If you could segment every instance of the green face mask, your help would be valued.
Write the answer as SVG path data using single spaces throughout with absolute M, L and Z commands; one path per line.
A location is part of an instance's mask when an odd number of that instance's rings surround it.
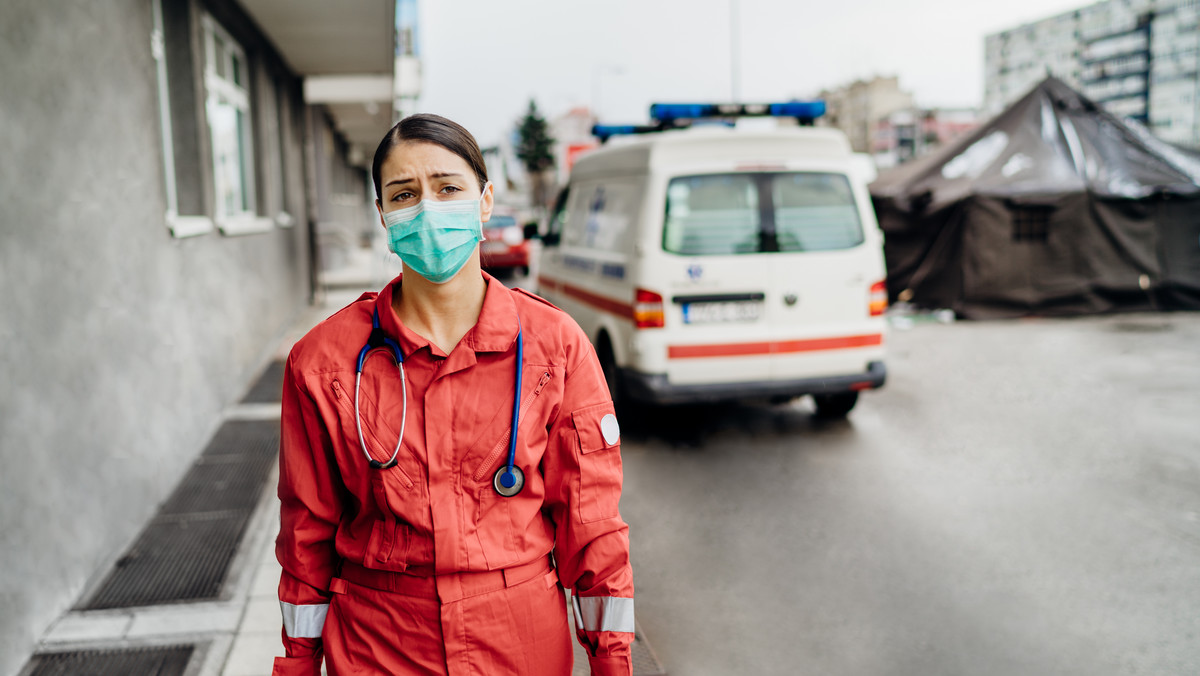
M 446 283 L 459 272 L 474 252 L 476 244 L 482 240 L 481 196 L 479 200 L 423 201 L 414 206 L 384 213 L 383 218 L 387 231 L 389 247 L 409 268 L 424 278 L 436 284 Z M 486 195 L 486 183 L 482 193 Z

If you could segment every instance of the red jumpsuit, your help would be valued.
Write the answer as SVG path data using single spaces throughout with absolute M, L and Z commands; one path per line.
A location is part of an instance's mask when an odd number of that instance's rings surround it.
M 378 294 L 366 294 L 313 329 L 293 347 L 285 369 L 279 485 L 281 528 L 276 549 L 283 571 L 279 587 L 287 657 L 276 658 L 274 674 L 317 676 L 323 656 L 329 674 L 411 674 L 567 676 L 572 660 L 563 587 L 572 589 L 576 636 L 588 652 L 592 674 L 630 674 L 634 617 L 627 528 L 618 511 L 622 480 L 618 430 L 608 392 L 592 346 L 573 320 L 541 298 L 505 287 L 485 274 L 488 286 L 478 322 L 449 354 L 400 324 L 390 305 L 399 277 Z M 354 412 L 355 370 L 359 351 L 369 338 L 375 309 L 384 332 L 398 342 L 405 359 L 408 416 L 396 467 L 372 469 L 360 446 Z M 372 458 L 385 463 L 394 450 L 404 409 L 400 375 L 387 350 L 376 350 L 364 364 L 359 397 L 363 437 Z M 525 470 L 525 488 L 513 498 L 500 497 L 492 486 L 494 472 L 506 463 L 514 394 L 518 321 L 523 337 L 523 372 L 516 466 Z

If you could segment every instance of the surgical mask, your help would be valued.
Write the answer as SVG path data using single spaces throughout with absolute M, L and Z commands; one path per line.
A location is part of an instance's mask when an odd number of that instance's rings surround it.
M 384 213 L 383 218 L 387 231 L 389 247 L 409 268 L 434 284 L 443 284 L 455 276 L 471 257 L 478 242 L 482 240 L 481 202 L 488 188 L 486 184 L 479 200 L 423 201 L 414 206 Z

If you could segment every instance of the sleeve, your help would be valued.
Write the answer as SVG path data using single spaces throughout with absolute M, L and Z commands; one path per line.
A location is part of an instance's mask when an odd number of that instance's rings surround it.
M 281 503 L 280 530 L 276 543 L 276 555 L 283 568 L 278 593 L 283 619 L 283 641 L 286 657 L 275 658 L 274 676 L 319 676 L 323 655 L 321 635 L 329 605 L 329 583 L 335 572 L 336 558 L 334 539 L 342 510 L 342 490 L 329 436 L 320 419 L 315 403 L 295 374 L 293 352 L 285 369 L 282 400 L 278 495 Z
M 627 676 L 632 675 L 631 646 L 634 636 L 633 582 L 629 554 L 628 527 L 619 515 L 622 474 L 618 426 L 613 406 L 594 349 L 581 333 L 573 347 L 578 362 L 567 369 L 562 403 L 551 425 L 546 459 L 547 505 L 556 529 L 555 559 L 562 585 L 573 590 L 572 602 L 578 640 L 587 651 L 592 675 Z

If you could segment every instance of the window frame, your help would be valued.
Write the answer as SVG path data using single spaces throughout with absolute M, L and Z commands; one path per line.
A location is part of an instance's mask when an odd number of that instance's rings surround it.
M 151 54 L 155 61 L 162 152 L 164 189 L 166 204 L 164 220 L 172 236 L 179 239 L 207 234 L 214 231 L 215 227 L 212 219 L 206 215 L 180 215 L 175 149 L 174 128 L 172 118 L 170 93 L 163 5 L 168 0 L 153 0 L 152 5 L 153 24 L 151 35 Z
M 218 22 L 209 13 L 202 16 L 202 36 L 204 91 L 204 115 L 210 147 L 213 206 L 212 219 L 223 235 L 241 235 L 268 232 L 274 227 L 272 219 L 259 217 L 256 178 L 255 127 L 253 97 L 251 92 L 252 72 L 244 47 Z M 222 175 L 221 158 L 228 150 L 216 127 L 215 113 L 221 105 L 233 108 L 236 122 L 237 156 L 240 184 L 236 186 L 236 197 L 241 205 L 241 209 L 229 210 L 226 203 L 228 178 Z

